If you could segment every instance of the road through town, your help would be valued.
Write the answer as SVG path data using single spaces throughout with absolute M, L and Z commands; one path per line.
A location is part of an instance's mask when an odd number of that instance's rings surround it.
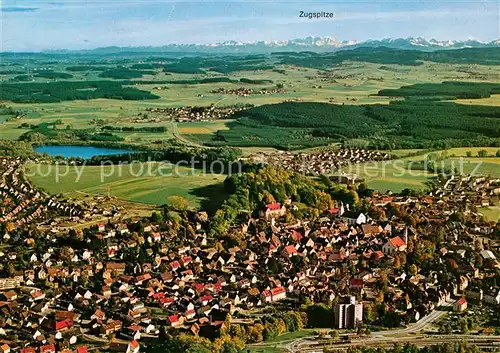
M 438 320 L 448 312 L 445 309 L 453 306 L 454 301 L 449 301 L 442 305 L 439 310 L 435 310 L 421 319 L 417 322 L 409 325 L 408 327 L 400 329 L 372 332 L 370 336 L 359 338 L 350 343 L 336 344 L 333 346 L 340 349 L 353 346 L 364 346 L 389 344 L 410 342 L 416 341 L 420 343 L 432 342 L 428 344 L 435 344 L 441 340 L 449 341 L 465 338 L 465 336 L 459 336 L 455 335 L 449 336 L 437 336 L 423 339 L 424 337 L 420 336 L 408 337 L 405 335 L 417 334 L 430 324 Z M 331 342 L 310 338 L 302 338 L 282 344 L 281 347 L 293 353 L 313 351 L 318 347 L 330 346 Z M 476 338 L 479 336 L 473 336 Z

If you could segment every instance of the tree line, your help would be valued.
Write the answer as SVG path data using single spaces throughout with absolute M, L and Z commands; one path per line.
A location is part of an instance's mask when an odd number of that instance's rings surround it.
M 149 92 L 126 86 L 133 83 L 125 81 L 118 82 L 110 81 L 62 81 L 48 83 L 42 82 L 18 83 L 13 84 L 9 83 L 2 84 L 2 88 L 0 91 L 0 100 L 4 100 L 19 103 L 54 103 L 63 101 L 80 100 L 87 100 L 100 98 L 132 100 L 158 99 L 160 97 Z

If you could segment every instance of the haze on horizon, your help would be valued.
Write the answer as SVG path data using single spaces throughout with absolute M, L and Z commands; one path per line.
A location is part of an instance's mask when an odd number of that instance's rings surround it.
M 500 2 L 488 0 L 476 1 L 457 0 L 453 1 L 431 1 L 385 0 L 363 1 L 358 0 L 334 1 L 280 1 L 276 2 L 235 0 L 229 1 L 105 0 L 1 0 L 1 51 L 38 51 L 56 49 L 87 49 L 109 46 L 160 46 L 168 44 L 210 44 L 232 40 L 245 42 L 265 40 L 286 40 L 311 36 L 328 36 L 343 40 L 355 40 L 360 41 L 393 37 L 422 37 L 440 40 L 463 40 L 470 39 L 489 41 L 500 38 Z M 310 19 L 298 17 L 301 10 L 306 12 L 325 11 L 335 13 L 335 19 Z

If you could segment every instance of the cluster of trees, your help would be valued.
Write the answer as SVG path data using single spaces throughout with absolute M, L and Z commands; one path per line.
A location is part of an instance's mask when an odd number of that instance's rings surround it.
M 214 83 L 229 82 L 227 83 L 236 82 L 228 77 L 208 77 L 210 78 L 194 79 L 188 79 L 178 80 L 166 81 L 163 83 L 170 84 L 199 84 Z
M 114 142 L 120 142 L 126 140 L 122 137 L 117 135 L 115 135 L 109 132 L 99 132 L 101 133 L 97 133 L 89 135 L 85 135 L 85 136 L 83 140 L 97 141 Z
M 213 71 L 226 74 L 241 71 L 272 70 L 275 65 L 271 65 L 266 57 L 262 55 L 250 55 L 248 56 L 234 56 L 212 57 L 186 57 L 179 59 L 164 66 L 164 71 L 174 73 L 204 74 L 208 71 Z
M 171 147 L 157 149 L 144 147 L 143 150 L 121 155 L 101 156 L 95 156 L 85 162 L 89 165 L 99 165 L 106 160 L 115 163 L 136 161 L 140 162 L 155 161 L 168 161 L 175 163 L 182 161 L 186 162 L 185 165 L 191 166 L 192 160 L 195 168 L 202 169 L 205 167 L 209 168 L 211 163 L 218 161 L 219 167 L 223 169 L 226 168 L 226 173 L 229 165 L 241 156 L 241 150 L 235 148 L 223 147 L 210 149 L 204 148 L 193 148 L 182 146 L 169 146 Z M 101 147 L 128 148 L 136 149 L 137 146 L 122 144 L 106 144 Z M 220 172 L 214 168 L 213 172 Z
M 299 330 L 306 326 L 305 316 L 296 311 L 291 311 L 287 312 L 281 312 L 266 316 L 252 325 L 229 324 L 227 328 L 222 329 L 220 337 L 212 340 L 198 336 L 194 336 L 177 332 L 177 330 L 166 331 L 162 329 L 160 333 L 160 339 L 145 351 L 152 352 L 163 352 L 167 353 L 188 352 L 196 353 L 200 352 L 213 353 L 233 353 L 242 352 L 246 344 L 253 343 L 257 343 L 270 340 L 288 332 L 294 332 Z
M 40 82 L 29 83 L 3 84 L 0 93 L 0 100 L 12 101 L 18 103 L 52 103 L 71 100 L 87 100 L 101 98 L 129 100 L 159 99 L 159 97 L 149 92 L 140 90 L 132 87 L 123 87 L 131 83 L 126 81 L 119 82 L 107 81 L 63 81 L 59 82 L 44 83 Z
M 23 75 L 18 75 L 12 78 L 11 81 L 20 82 L 25 82 L 34 80 L 32 75 L 22 74 Z
M 5 104 L 0 104 L 0 116 L 7 116 L 11 117 L 20 116 L 24 114 L 20 111 L 8 106 Z
M 221 337 L 212 341 L 206 338 L 183 333 L 164 333 L 164 329 L 160 335 L 160 339 L 153 342 L 150 346 L 144 347 L 141 346 L 141 351 L 152 353 L 175 353 L 179 352 L 194 353 L 235 353 L 242 352 L 245 346 L 244 342 L 236 338 L 234 338 L 226 334 L 221 335 Z
M 256 107 L 235 114 L 237 121 L 230 123 L 230 130 L 219 132 L 219 143 L 223 142 L 239 146 L 254 145 L 283 146 L 288 140 L 288 145 L 297 144 L 301 147 L 313 145 L 321 145 L 337 141 L 347 143 L 355 139 L 366 139 L 369 148 L 446 148 L 458 146 L 500 146 L 500 107 L 456 104 L 452 102 L 422 101 L 403 101 L 385 105 L 342 106 L 323 103 L 301 102 L 290 102 Z M 439 84 L 431 88 L 432 93 L 442 90 Z M 468 85 L 463 85 L 467 89 L 471 89 Z
M 125 85 L 131 85 L 141 83 L 139 84 L 145 85 L 152 84 L 156 85 L 165 84 L 172 84 L 193 85 L 198 84 L 221 83 L 236 83 L 240 82 L 239 80 L 230 78 L 225 76 L 218 77 L 214 77 L 196 78 L 191 79 L 169 80 L 151 80 L 129 81 L 123 81 L 122 83 Z M 255 84 L 261 80 L 255 80 Z M 254 83 L 252 82 L 246 82 L 249 83 Z M 267 84 L 267 80 L 262 80 L 266 81 Z
M 44 72 L 39 72 L 34 76 L 36 77 L 54 79 L 69 79 L 73 78 L 73 75 L 67 73 L 59 72 L 48 71 Z
M 195 58 L 183 58 L 178 61 L 173 63 L 167 64 L 162 67 L 165 72 L 175 73 L 196 74 L 204 74 L 207 72 L 200 67 L 199 59 Z
M 274 65 L 270 65 L 266 57 L 262 55 L 249 55 L 247 56 L 226 56 L 218 58 L 201 58 L 199 62 L 200 66 L 206 68 L 211 71 L 214 71 L 222 73 L 231 73 L 241 71 L 248 71 L 265 70 L 272 69 Z
M 270 167 L 260 169 L 227 177 L 224 183 L 225 189 L 229 196 L 211 220 L 211 231 L 218 236 L 223 236 L 240 214 L 248 214 L 262 209 L 266 204 L 277 202 L 283 203 L 289 199 L 304 204 L 313 217 L 319 216 L 322 211 L 332 208 L 334 204 L 332 197 L 325 191 L 326 185 L 294 172 Z
M 0 155 L 2 156 L 21 157 L 25 158 L 26 157 L 32 157 L 34 154 L 31 143 L 19 141 L 4 140 L 0 140 Z
M 500 93 L 500 84 L 481 82 L 468 82 L 447 81 L 440 83 L 426 83 L 404 86 L 397 89 L 383 89 L 378 92 L 378 96 L 386 96 L 412 98 L 423 98 L 436 100 L 449 99 L 474 99 L 490 97 L 491 94 L 496 94 Z
M 76 66 L 72 66 L 66 67 L 66 70 L 72 72 L 77 72 L 96 71 L 103 71 L 107 69 L 107 68 L 103 66 L 87 65 L 74 65 Z
M 26 72 L 26 70 L 0 70 L 0 75 L 18 75 L 25 74 Z
M 487 150 L 486 150 L 483 149 L 478 151 L 477 156 L 478 157 L 482 158 L 490 156 Z M 467 151 L 466 154 L 467 157 L 471 157 L 473 156 L 472 151 Z M 500 149 L 495 152 L 495 157 L 500 157 Z
M 131 132 L 146 132 L 159 133 L 163 133 L 167 131 L 167 128 L 164 126 L 149 126 L 145 127 L 123 126 L 124 127 L 116 126 L 111 126 L 107 125 L 102 127 L 102 130 L 114 131 Z
M 100 132 L 95 129 L 73 129 L 68 125 L 64 128 L 61 129 L 57 126 L 62 124 L 62 120 L 56 120 L 58 121 L 47 123 L 41 123 L 37 125 L 32 125 L 25 123 L 21 124 L 19 128 L 30 128 L 31 130 L 23 134 L 19 138 L 20 141 L 29 142 L 37 144 L 47 143 L 52 140 L 59 141 L 79 141 L 83 142 L 88 141 L 96 141 L 119 142 L 124 141 L 123 137 L 115 135 L 108 131 Z
M 296 311 L 289 311 L 287 312 L 276 312 L 275 314 L 266 316 L 262 318 L 261 322 L 258 322 L 251 326 L 243 327 L 245 326 L 231 325 L 229 332 L 232 337 L 236 337 L 246 343 L 257 343 L 273 339 L 288 332 L 295 332 L 307 326 L 307 317 L 300 312 Z
M 162 67 L 162 65 L 161 64 L 151 63 L 136 63 L 138 64 L 134 64 L 129 68 L 136 70 L 154 70 Z
M 222 76 L 224 77 L 212 77 L 197 79 L 185 79 L 181 80 L 161 81 L 161 83 L 170 84 L 195 84 L 218 83 L 234 83 L 239 82 L 243 83 L 252 84 L 261 84 L 272 83 L 272 80 L 256 80 L 245 78 L 241 78 L 239 80 L 234 80 L 228 77 Z
M 117 68 L 104 71 L 99 74 L 99 77 L 105 78 L 120 79 L 129 79 L 140 78 L 144 75 L 155 75 L 157 71 L 147 70 L 137 70 L 126 68 Z
M 254 79 L 242 78 L 239 80 L 241 83 L 254 84 L 264 84 L 273 83 L 273 81 L 272 80 L 264 79 Z

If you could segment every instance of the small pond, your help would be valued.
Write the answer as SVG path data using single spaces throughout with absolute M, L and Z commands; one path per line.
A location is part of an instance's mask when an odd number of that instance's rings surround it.
M 76 158 L 88 159 L 94 157 L 94 156 L 111 155 L 134 153 L 134 150 L 101 147 L 87 146 L 61 145 L 49 145 L 45 146 L 40 146 L 33 149 L 39 153 L 45 153 L 53 157 L 60 156 L 67 158 L 71 157 Z

